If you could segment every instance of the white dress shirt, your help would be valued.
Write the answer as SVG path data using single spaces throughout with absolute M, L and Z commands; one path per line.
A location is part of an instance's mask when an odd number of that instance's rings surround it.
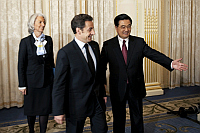
M 85 46 L 85 43 L 79 40 L 75 37 L 75 40 L 82 52 L 87 62 L 88 60 L 87 59 L 87 55 L 86 50 L 84 46 Z M 88 47 L 89 51 L 94 63 L 95 69 L 96 71 L 96 58 L 92 49 L 90 45 L 88 43 Z
M 123 40 L 127 41 L 125 43 L 125 44 L 127 48 L 128 51 L 128 48 L 129 38 L 123 39 L 118 36 L 119 46 L 120 44 L 120 48 L 122 51 Z

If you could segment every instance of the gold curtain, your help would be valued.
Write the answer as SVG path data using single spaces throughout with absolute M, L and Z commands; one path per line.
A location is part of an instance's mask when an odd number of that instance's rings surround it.
M 50 6 L 49 4 L 50 14 L 50 21 L 51 25 L 50 30 L 50 34 L 52 35 L 54 43 L 54 53 L 57 53 L 58 50 L 69 42 L 74 38 L 74 35 L 71 29 L 71 21 L 75 14 L 86 13 L 92 16 L 93 17 L 94 27 L 95 31 L 94 40 L 98 42 L 101 49 L 104 40 L 106 40 L 114 36 L 115 34 L 114 24 L 115 10 L 115 4 L 114 0 L 61 0 L 50 0 Z
M 199 59 L 200 55 L 200 7 L 200 1 L 198 0 L 170 0 L 170 14 L 171 18 L 170 39 L 170 57 L 174 59 L 183 58 L 182 62 L 188 65 L 188 70 L 183 72 L 176 71 L 171 73 L 170 78 L 170 87 L 188 86 L 199 85 L 200 85 L 200 63 Z
M 144 4 L 146 3 L 151 6 L 156 5 L 155 1 L 158 1 L 161 7 L 158 13 L 158 44 L 153 41 L 153 45 L 151 46 L 152 36 L 145 36 L 147 43 L 152 47 L 157 47 L 155 48 L 168 56 L 173 59 L 183 58 L 182 62 L 188 65 L 188 70 L 182 72 L 175 70 L 169 73 L 167 70 L 159 66 L 156 70 L 160 73 L 154 76 L 158 77 L 157 81 L 162 84 L 160 85 L 165 88 L 168 87 L 172 88 L 176 87 L 185 86 L 189 86 L 200 85 L 200 63 L 198 60 L 200 56 L 200 27 L 200 1 L 198 0 L 144 0 Z M 146 77 L 145 78 L 146 82 L 153 82 L 154 79 L 151 73 L 156 74 L 149 64 L 148 59 L 144 64 L 148 66 L 144 68 Z M 147 11 L 150 12 L 151 7 L 147 10 L 144 9 L 145 20 L 142 20 L 146 23 L 150 23 L 150 26 L 156 27 L 155 26 L 157 22 L 151 22 L 151 16 L 146 17 Z M 145 26 L 146 27 L 145 31 L 150 31 L 149 25 Z M 157 19 L 153 15 L 153 18 Z
M 28 18 L 34 13 L 38 12 L 42 12 L 47 18 L 47 24 L 44 33 L 51 36 L 53 38 L 54 48 L 54 54 L 55 60 L 58 50 L 69 42 L 75 37 L 71 29 L 71 21 L 74 15 L 81 13 L 87 13 L 94 18 L 94 25 L 96 34 L 94 37 L 95 41 L 99 42 L 100 46 L 101 47 L 104 40 L 111 38 L 115 35 L 113 20 L 115 15 L 115 0 L 0 0 L 0 6 L 1 4 L 0 13 L 1 18 L 0 23 L 0 61 L 1 59 L 0 66 L 0 108 L 7 108 L 15 106 L 19 107 L 23 106 L 23 95 L 19 92 L 18 87 L 17 65 L 19 44 L 21 39 L 22 38 L 29 35 L 27 25 Z

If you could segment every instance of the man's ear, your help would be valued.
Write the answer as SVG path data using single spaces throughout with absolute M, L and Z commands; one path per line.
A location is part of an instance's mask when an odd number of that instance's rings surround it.
M 117 28 L 119 27 L 115 26 L 115 30 L 117 30 Z
M 77 27 L 76 29 L 76 33 L 80 35 L 81 33 L 81 29 Z

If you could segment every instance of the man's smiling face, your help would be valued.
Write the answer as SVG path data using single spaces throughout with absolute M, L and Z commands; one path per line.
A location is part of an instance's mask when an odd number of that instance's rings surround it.
M 116 25 L 115 27 L 117 34 L 118 32 L 119 38 L 120 36 L 123 40 L 124 39 L 128 38 L 131 32 L 131 24 L 130 20 L 120 20 L 119 23 L 118 28 Z

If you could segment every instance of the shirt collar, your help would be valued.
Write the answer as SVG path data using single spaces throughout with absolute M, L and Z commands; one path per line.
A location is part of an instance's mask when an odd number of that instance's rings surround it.
M 85 43 L 79 40 L 75 37 L 76 38 L 74 38 L 76 42 L 80 48 L 81 49 L 83 49 L 85 44 Z
M 125 40 L 125 44 L 127 48 L 128 51 L 128 45 L 129 41 L 128 43 L 129 39 L 130 38 L 122 39 L 121 36 L 120 38 L 118 34 L 118 39 L 121 50 L 122 50 L 123 40 Z
M 43 41 L 45 39 L 45 35 L 43 33 L 37 38 L 35 34 L 34 33 L 33 31 L 33 36 L 35 40 L 38 40 Z
M 123 40 L 125 40 L 127 43 L 129 38 L 129 37 L 125 39 L 124 39 L 123 39 L 121 37 L 120 38 L 118 34 L 118 39 L 122 44 L 123 42 Z

